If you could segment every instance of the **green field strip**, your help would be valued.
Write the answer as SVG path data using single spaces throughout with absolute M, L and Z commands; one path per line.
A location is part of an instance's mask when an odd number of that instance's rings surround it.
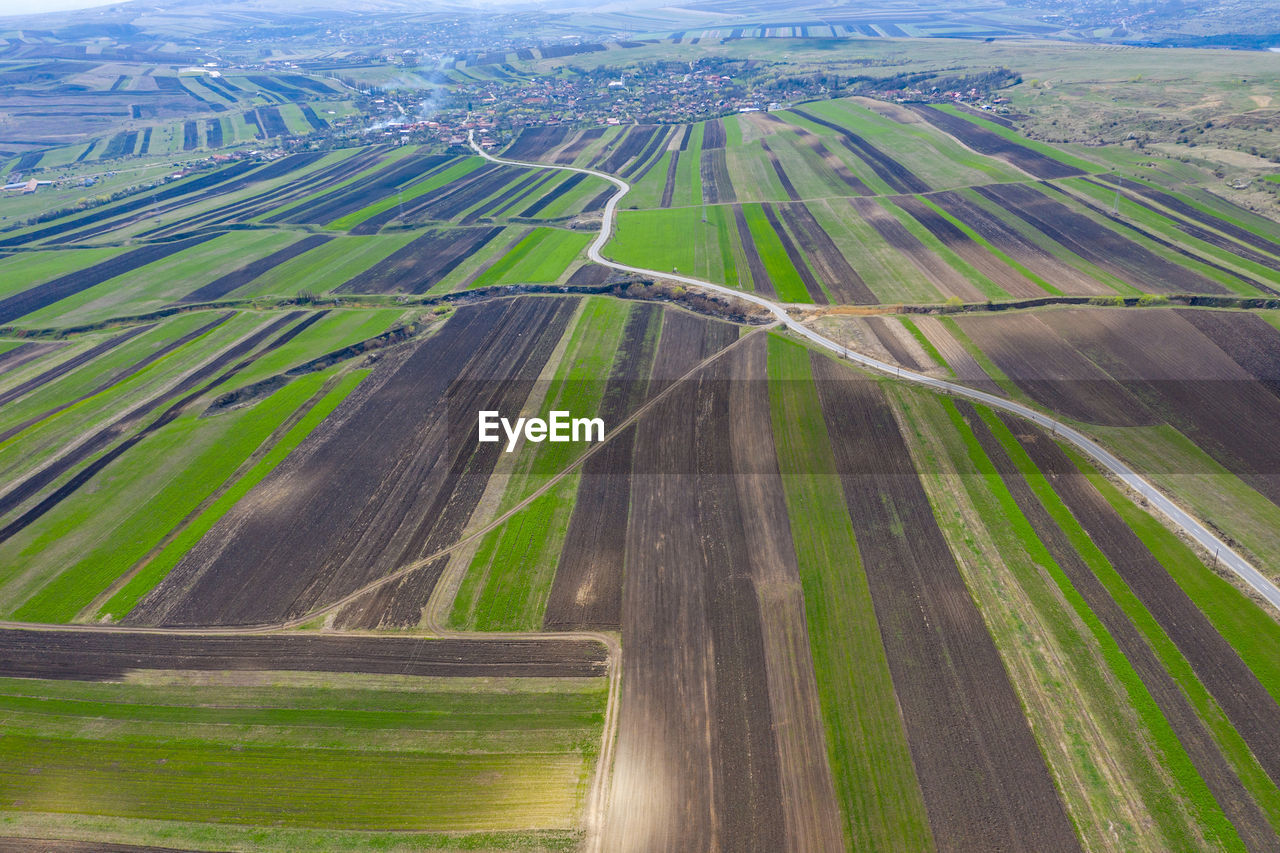
M 581 473 L 576 470 L 485 537 L 467 569 L 467 573 L 455 599 L 449 622 L 452 628 L 485 631 L 535 631 L 541 629 L 547 602 L 572 512 Z
M 927 355 L 948 376 L 954 378 L 956 374 L 954 370 L 950 367 L 945 359 L 930 340 L 924 334 L 908 316 L 898 316 L 897 319 L 920 345 Z
M 939 257 L 962 276 L 975 288 L 990 300 L 1008 299 L 1012 296 L 1005 291 L 949 248 L 904 210 L 886 198 L 880 198 L 875 201 L 896 217 L 902 226 L 915 237 L 927 249 Z
M 579 257 L 593 238 L 591 234 L 555 228 L 536 228 L 505 255 L 482 273 L 471 283 L 470 287 L 482 287 L 505 283 L 543 283 L 559 281 L 571 263 Z
M 632 183 L 631 188 L 624 200 L 627 207 L 631 209 L 643 208 L 648 209 L 654 209 L 658 208 L 665 189 L 667 173 L 673 152 L 664 150 L 656 164 L 639 181 Z
M 910 753 L 868 585 L 862 566 L 816 388 L 813 384 L 807 348 L 770 333 L 767 365 L 773 427 L 789 519 L 804 593 L 805 613 L 830 763 L 847 843 L 855 850 L 884 849 L 927 850 L 933 847 L 929 823 Z
M 974 190 L 965 188 L 958 191 L 971 203 L 980 207 L 1011 229 L 1064 263 L 1084 273 L 1091 278 L 1125 296 L 1142 296 L 1144 292 L 1125 281 L 1109 273 L 1077 255 L 1028 223 L 985 198 Z
M 549 204 L 538 213 L 536 218 L 552 220 L 565 218 L 581 212 L 589 202 L 606 189 L 606 183 L 598 178 L 590 176 L 560 197 Z M 526 203 L 521 209 L 528 208 Z
M 1005 424 L 989 410 L 979 409 L 980 414 L 1050 515 L 1063 531 L 1083 560 L 1142 635 L 1165 669 L 1178 684 L 1213 737 L 1225 758 L 1273 826 L 1280 826 L 1280 791 L 1257 762 L 1247 745 L 1201 682 L 1179 649 L 1085 532 Z M 1067 451 L 1077 466 L 1086 472 L 1097 487 L 1100 482 L 1080 458 Z M 1202 812 L 1216 805 L 1206 790 Z
M 15 619 L 42 622 L 68 622 L 141 558 L 236 470 L 267 437 L 325 383 L 323 374 L 315 374 L 297 381 L 252 407 L 212 419 L 190 414 L 141 442 L 139 446 L 107 467 L 95 480 L 94 488 L 81 490 L 14 537 L 6 548 L 12 555 L 0 592 L 0 608 Z
M 1050 714 L 1056 712 L 1057 721 L 1032 719 L 1032 725 L 1068 804 L 1074 805 L 1072 817 L 1087 847 L 1105 846 L 1114 832 L 1122 848 L 1193 849 L 1210 842 L 1215 849 L 1243 849 L 1242 843 L 1151 694 L 1115 640 L 1070 581 L 1029 522 L 954 403 L 949 400 L 911 399 L 906 409 L 918 436 L 927 430 L 935 449 L 918 466 L 934 484 L 931 497 L 954 549 L 973 548 L 972 565 L 982 566 L 986 559 L 960 514 L 938 510 L 953 499 L 934 472 L 950 467 L 979 517 L 987 521 L 986 529 L 1014 583 L 1031 603 L 1039 629 L 1032 628 L 1030 615 L 1020 616 L 1009 592 L 975 589 L 973 593 L 1005 657 L 1017 656 L 1020 648 L 1037 666 L 1022 691 L 1045 691 Z M 1127 824 L 1110 802 L 1126 793 L 1113 789 L 1099 767 L 1118 758 L 1125 768 L 1126 781 L 1143 805 L 1146 820 L 1153 820 L 1162 839 L 1144 838 L 1146 827 Z M 1050 662 L 1066 668 L 1081 692 L 1075 700 Z M 1065 744 L 1044 743 L 1058 727 L 1072 740 Z M 1090 741 L 1085 720 L 1106 730 L 1101 740 Z M 1187 821 L 1194 821 L 1203 833 L 1188 833 Z M 1020 670 L 1008 660 L 1005 667 L 1014 675 Z M 1045 639 L 1056 645 L 1056 651 L 1043 647 Z M 1171 789 L 1162 770 L 1175 780 Z M 1024 697 L 1024 708 L 1035 707 Z
M 768 221 L 761 206 L 757 204 L 743 204 L 742 210 L 758 254 L 772 282 L 778 298 L 783 302 L 798 303 L 812 303 L 813 299 L 793 265 L 772 225 Z
M 318 294 L 329 293 L 421 235 L 417 232 L 406 231 L 372 235 L 342 235 L 268 270 L 248 284 L 227 295 L 228 299 L 238 299 L 275 296 L 292 297 L 304 291 Z
M 577 495 L 581 471 L 575 471 L 499 527 L 486 535 L 470 563 L 448 619 L 452 627 L 476 630 L 539 630 Z M 614 361 L 629 355 L 618 350 L 633 305 L 606 298 L 592 298 L 585 301 L 542 402 L 531 416 L 547 418 L 552 410 L 569 411 L 572 417 L 593 417 L 598 412 Z M 565 470 L 583 451 L 583 444 L 546 442 L 525 446 L 512 468 L 495 512 L 507 511 L 551 476 Z
M 802 247 L 800 238 L 792 224 L 778 210 L 778 219 L 783 231 L 789 235 L 792 242 L 808 267 L 814 279 L 829 303 L 834 303 L 840 302 L 833 295 L 828 282 L 815 266 L 809 255 Z
M 48 250 L 16 253 L 6 258 L 0 258 L 0 299 L 24 291 L 55 278 L 75 272 L 111 258 L 127 250 L 123 245 L 99 248 Z
M 300 107 L 294 103 L 287 103 L 279 106 L 279 112 L 289 131 L 296 136 L 308 136 L 312 131 L 311 125 L 303 115 Z
M 347 374 L 295 424 L 249 471 L 233 483 L 184 528 L 102 605 L 94 619 L 121 618 L 131 611 L 146 593 L 159 584 L 191 548 L 242 498 L 289 455 L 357 386 L 368 373 L 366 369 Z M 313 374 L 286 387 L 293 390 L 289 400 L 278 403 L 280 411 L 305 392 L 318 390 L 323 383 L 323 374 Z M 181 517 L 176 511 L 169 515 L 170 525 L 157 536 L 153 533 L 148 551 L 154 548 L 196 508 L 192 507 Z M 145 551 L 135 554 L 134 561 L 117 575 L 116 579 L 134 567 L 147 555 Z M 289 413 L 283 413 L 278 420 L 283 420 Z M 270 403 L 272 397 L 258 404 Z M 206 486 L 205 496 L 212 491 Z
M 533 230 L 528 225 L 509 225 L 478 251 L 467 256 L 452 270 L 438 281 L 426 292 L 430 295 L 442 294 L 468 287 L 471 281 L 505 256 L 523 239 Z
M 119 315 L 132 315 L 162 308 L 204 284 L 208 283 L 256 258 L 270 254 L 297 240 L 297 234 L 290 231 L 232 231 L 103 282 L 22 317 L 19 322 L 26 327 L 65 326 L 98 322 Z
M 1210 191 L 1191 185 L 1172 187 L 1131 172 L 1122 176 L 1129 182 L 1163 192 L 1208 215 L 1213 216 L 1269 239 L 1280 241 L 1280 224 L 1259 214 L 1234 204 Z M 1159 201 L 1152 199 L 1144 199 L 1159 206 Z M 1213 226 L 1204 224 L 1208 229 Z
M 739 115 L 735 114 L 731 114 L 720 119 L 724 126 L 726 141 L 725 145 L 726 149 L 730 148 L 741 147 L 743 143 Z
M 337 230 L 348 230 L 376 215 L 459 179 L 481 167 L 484 161 L 477 157 L 468 157 L 431 176 L 424 180 L 406 187 L 394 197 L 387 197 L 328 223 L 325 228 Z
M 761 146 L 756 141 L 738 148 L 726 149 L 726 163 L 738 202 L 746 203 L 765 201 L 789 201 L 788 196 Z
M 681 153 L 681 161 L 677 170 L 677 181 L 672 203 L 674 207 L 685 204 L 702 205 L 704 201 L 700 167 L 703 141 L 705 133 L 705 122 L 693 125 L 685 151 Z
M 7 429 L 54 408 L 68 403 L 92 392 L 112 376 L 174 341 L 214 320 L 217 315 L 201 312 L 174 317 L 139 335 L 65 375 L 34 389 L 25 396 L 6 404 L 0 411 L 0 429 Z M 182 350 L 190 348 L 193 341 L 163 358 L 170 359 Z M 0 444 L 1 453 L 15 438 Z M 157 366 L 154 362 L 139 372 L 149 371 Z M 79 405 L 92 405 L 90 400 L 83 400 Z M 109 388 L 98 393 L 106 393 Z
M 8 812 L 0 816 L 0 826 L 9 837 L 87 840 L 95 844 L 114 843 L 156 847 L 161 845 L 194 850 L 251 850 L 255 853 L 296 853 L 301 850 L 317 853 L 456 853 L 461 850 L 514 851 L 521 853 L 573 853 L 582 847 L 582 830 L 546 830 L 461 832 L 361 831 L 252 826 L 187 821 L 132 819 L 98 815 Z
M 809 199 L 846 196 L 851 195 L 851 188 L 846 184 L 825 164 L 820 156 L 793 134 L 784 132 L 770 135 L 765 139 L 802 199 Z
M 328 312 L 285 344 L 257 359 L 234 378 L 235 388 L 244 387 L 288 370 L 318 357 L 377 336 L 387 331 L 403 313 L 399 308 L 368 310 L 336 310 Z
M 615 232 L 605 250 L 605 255 L 622 263 L 665 270 L 678 269 L 698 275 L 707 273 L 707 264 L 698 264 L 699 248 L 704 246 L 710 233 L 712 244 L 718 246 L 720 242 L 715 224 L 701 222 L 702 208 L 674 208 L 669 210 L 618 211 Z M 723 281 L 723 274 L 711 280 Z
M 89 741 L 147 737 L 158 742 L 179 741 L 318 749 L 358 749 L 365 752 L 471 752 L 525 754 L 565 752 L 593 753 L 597 748 L 605 690 L 600 679 L 585 679 L 582 687 L 565 682 L 556 689 L 528 690 L 508 683 L 497 689 L 478 679 L 440 679 L 429 685 L 407 684 L 404 690 L 363 688 L 344 675 L 330 678 L 331 688 L 322 689 L 276 684 L 244 686 L 215 674 L 209 683 L 192 683 L 182 677 L 170 687 L 129 683 L 57 682 L 23 679 L 0 679 L 0 711 L 5 735 L 71 737 Z
M 1276 656 L 1280 645 L 1280 625 L 1244 593 L 1229 581 L 1210 570 L 1192 549 L 1151 515 L 1139 508 L 1113 485 L 1102 477 L 1080 458 L 1076 457 L 1075 462 L 1171 576 L 1230 644 L 1270 694 L 1280 703 L 1280 659 Z
M 805 205 L 881 303 L 906 302 L 941 302 L 944 296 L 901 253 L 894 249 L 841 198 L 811 202 Z
M 875 173 L 865 161 L 843 145 L 838 134 L 829 128 L 811 121 L 795 113 L 788 111 L 782 115 L 787 123 L 800 127 L 821 138 L 824 146 L 876 195 L 893 195 L 897 193 Z M 806 111 L 817 104 L 805 104 Z
M 974 242 L 980 246 L 986 251 L 1050 294 L 1059 296 L 1064 295 L 1062 291 L 1052 285 L 1047 281 L 994 246 L 976 231 L 925 196 L 917 196 L 918 200 L 964 233 Z
M 0 741 L 0 786 L 27 811 L 255 825 L 348 829 L 465 831 L 573 828 L 590 767 L 590 756 L 579 750 L 538 754 L 469 752 L 407 752 L 296 748 L 197 740 L 157 740 L 141 725 L 108 737 L 6 734 Z M 353 779 L 378 779 L 377 785 L 352 784 Z
M 78 144 L 58 147 L 46 153 L 40 161 L 40 166 L 45 169 L 49 169 L 73 164 L 78 156 L 85 150 L 88 144 Z
M 933 105 L 941 111 L 947 112 L 1004 138 L 1058 161 L 1088 173 L 1102 171 L 1098 164 L 1071 155 L 1054 146 L 1031 139 L 1001 125 L 946 103 Z

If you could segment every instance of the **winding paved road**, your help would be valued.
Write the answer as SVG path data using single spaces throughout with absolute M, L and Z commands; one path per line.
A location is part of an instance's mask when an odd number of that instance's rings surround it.
M 755 294 L 687 276 L 622 264 L 605 257 L 602 252 L 612 233 L 617 204 L 632 187 L 620 178 L 587 168 L 526 162 L 495 157 L 476 145 L 473 132 L 468 135 L 471 146 L 481 157 L 494 162 L 525 167 L 561 170 L 589 175 L 611 182 L 619 191 L 610 197 L 604 209 L 600 232 L 587 251 L 590 261 L 615 269 L 710 290 L 764 307 L 776 317 L 780 324 L 814 343 L 864 367 L 951 394 L 967 398 L 1030 420 L 1068 441 L 1143 497 L 1209 553 L 1214 554 L 1219 563 L 1232 571 L 1276 609 L 1280 611 L 1280 589 L 1237 552 L 1219 538 L 1205 525 L 1171 500 L 1148 481 L 1090 438 L 1071 427 L 1026 405 L 954 383 L 920 374 L 851 350 L 819 334 L 791 316 L 783 305 Z

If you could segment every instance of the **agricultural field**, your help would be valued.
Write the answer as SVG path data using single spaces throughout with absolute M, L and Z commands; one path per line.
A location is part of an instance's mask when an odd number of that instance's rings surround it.
M 635 188 L 618 217 L 618 234 L 606 251 L 619 262 L 689 271 L 707 279 L 797 303 L 1002 302 L 1054 296 L 1130 296 L 1149 294 L 1273 296 L 1277 293 L 1280 244 L 1251 214 L 1220 199 L 1219 212 L 1141 177 L 1118 174 L 1108 164 L 1029 139 L 971 112 L 946 107 L 904 106 L 853 98 L 804 105 L 791 110 L 748 114 L 695 125 L 662 155 L 668 165 L 647 170 L 647 149 L 624 143 L 592 163 L 625 178 L 636 174 Z M 511 149 L 540 153 L 526 132 Z M 738 130 L 731 143 L 726 128 Z
M 1271 850 L 1280 847 L 1280 617 L 1266 590 L 1161 505 L 1166 496 L 1280 584 L 1280 225 L 1241 203 L 1210 171 L 1129 146 L 1054 143 L 1007 116 L 1037 97 L 1010 67 L 951 67 L 959 38 L 1009 62 L 1039 50 L 1005 36 L 1091 37 L 1017 11 L 719 7 L 696 1 L 691 8 L 583 10 L 576 38 L 543 12 L 459 20 L 457 10 L 376 11 L 150 10 L 57 57 L 54 29 L 0 30 L 0 147 L 10 174 L 102 176 L 92 198 L 70 199 L 68 184 L 0 200 L 0 848 L 0 850 L 1061 851 Z M 945 70 L 956 80 L 1012 93 L 997 111 L 927 88 Z M 671 117 L 633 111 L 656 77 L 670 87 Z M 1131 490 L 1090 440 L 1150 480 L 1151 491 Z M 921 97 L 850 95 L 878 79 Z M 767 67 L 769 87 L 748 107 L 739 90 Z M 679 99 L 698 86 L 714 94 L 707 110 Z M 1075 43 L 1058 69 L 1102 51 Z M 550 425 L 567 412 L 575 427 L 563 442 Z

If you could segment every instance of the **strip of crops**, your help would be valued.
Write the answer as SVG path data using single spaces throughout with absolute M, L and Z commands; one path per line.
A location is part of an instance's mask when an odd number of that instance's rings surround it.
M 814 354 L 813 369 L 877 615 L 932 829 L 939 845 L 986 849 L 1008 843 L 1020 849 L 1075 849 L 1079 844 L 998 654 L 941 533 L 890 410 L 873 382 L 857 379 L 833 361 Z
M 884 649 L 876 625 L 876 614 L 839 479 L 831 475 L 837 470 L 806 350 L 798 345 L 770 335 L 768 370 L 774 433 L 804 595 L 806 618 L 833 777 L 839 800 L 846 845 L 857 850 L 899 845 L 912 850 L 928 850 L 933 844 L 919 784 L 916 779 Z
M 332 427 L 305 444 L 220 521 L 203 541 L 133 613 L 130 620 L 146 623 L 249 623 L 303 613 L 315 604 L 343 596 L 382 575 L 453 542 L 471 514 L 500 451 L 495 444 L 477 444 L 471 434 L 457 429 L 456 413 L 466 412 L 469 424 L 478 410 L 518 411 L 574 309 L 574 299 L 529 299 L 460 308 L 439 332 L 362 385 L 362 392 L 342 407 Z M 255 509 L 264 499 L 273 502 L 277 510 L 266 517 Z M 271 519 L 277 514 L 297 519 L 284 531 Z M 369 432 L 370 423 L 396 423 L 398 429 Z M 362 532 L 355 540 L 347 539 L 351 530 Z
M 611 439 L 604 451 L 591 456 L 584 465 L 573 509 L 545 610 L 544 626 L 548 631 L 588 628 L 619 628 L 621 621 L 624 549 L 624 538 L 616 534 L 628 524 L 630 499 L 632 458 L 635 436 L 634 427 Z M 645 398 L 662 320 L 662 311 L 656 306 L 640 304 L 633 306 L 624 327 L 600 405 L 599 415 L 607 425 L 619 423 L 633 412 Z

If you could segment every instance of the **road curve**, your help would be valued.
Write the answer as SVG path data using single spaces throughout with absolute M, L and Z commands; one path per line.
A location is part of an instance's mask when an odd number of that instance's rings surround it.
M 617 204 L 632 187 L 620 178 L 587 168 L 512 160 L 493 156 L 475 142 L 473 131 L 467 136 L 472 148 L 483 158 L 493 162 L 532 168 L 563 170 L 594 176 L 612 183 L 618 190 L 608 201 L 604 209 L 600 233 L 587 249 L 589 260 L 615 269 L 710 290 L 764 307 L 784 326 L 812 342 L 866 368 L 950 394 L 967 398 L 1030 420 L 1068 441 L 1139 494 L 1205 550 L 1215 555 L 1217 562 L 1231 571 L 1280 612 L 1280 589 L 1241 555 L 1215 535 L 1208 527 L 1175 503 L 1152 484 L 1096 442 L 1073 428 L 1041 412 L 1020 403 L 951 382 L 911 371 L 851 350 L 819 334 L 791 316 L 782 305 L 759 295 L 687 276 L 618 263 L 605 257 L 601 251 L 612 235 Z

